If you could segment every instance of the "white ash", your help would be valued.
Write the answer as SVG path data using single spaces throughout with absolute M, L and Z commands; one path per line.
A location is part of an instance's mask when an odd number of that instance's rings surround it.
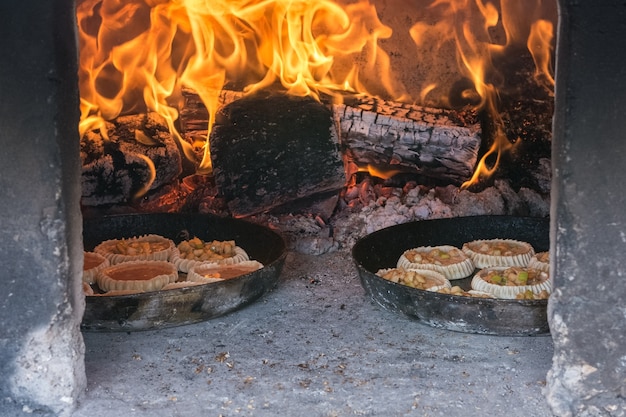
M 302 253 L 317 255 L 333 252 L 339 249 L 340 244 L 332 235 L 332 228 L 320 218 L 309 215 L 295 215 L 289 214 L 278 216 L 274 215 L 266 216 L 261 215 L 253 218 L 251 220 L 268 226 L 278 231 L 285 238 L 287 246 L 292 250 Z
M 428 189 L 418 186 L 408 189 L 397 188 L 385 189 L 382 194 L 370 184 L 358 184 L 358 193 L 353 188 L 347 191 L 336 212 L 326 223 L 312 215 L 302 215 L 274 216 L 264 220 L 284 235 L 290 248 L 301 253 L 318 255 L 338 250 L 350 250 L 358 239 L 383 228 L 412 221 L 483 215 L 509 215 L 539 217 L 549 216 L 550 197 L 524 187 L 516 192 L 505 180 L 495 181 L 494 186 L 477 193 L 451 186 Z

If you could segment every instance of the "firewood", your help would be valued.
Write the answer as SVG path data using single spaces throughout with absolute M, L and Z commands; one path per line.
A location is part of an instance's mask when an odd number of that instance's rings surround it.
M 189 133 L 191 132 L 201 134 L 208 130 L 208 124 L 209 116 L 205 105 L 197 94 L 192 90 L 188 88 L 183 88 L 182 92 L 183 98 L 183 103 L 182 107 L 179 111 L 179 122 L 181 127 L 181 131 Z M 218 105 L 220 108 L 228 104 L 240 99 L 244 96 L 243 92 L 224 89 L 220 93 L 218 99 Z
M 81 140 L 82 173 L 81 177 L 82 195 L 81 203 L 86 206 L 127 203 L 178 178 L 182 171 L 181 152 L 163 120 L 155 113 L 119 117 L 107 124 L 108 139 L 98 130 L 87 132 Z M 155 171 L 151 172 L 150 164 L 154 166 Z
M 345 183 L 345 174 L 331 109 L 308 97 L 295 97 L 282 94 L 260 93 L 239 99 L 224 106 L 219 110 L 209 139 L 214 178 L 219 192 L 225 199 L 232 214 L 236 216 L 246 216 L 262 212 L 301 199 L 330 192 L 339 193 Z
M 471 177 L 476 163 L 481 142 L 481 128 L 476 115 L 468 110 L 464 112 L 451 110 L 429 108 L 368 98 L 334 106 L 334 110 L 340 125 L 342 147 L 349 160 L 360 166 L 366 165 L 414 173 L 434 179 L 440 182 L 458 185 Z
M 344 104 L 331 105 L 333 116 L 339 132 L 342 153 L 346 156 L 346 162 L 363 168 L 369 165 L 379 169 L 384 168 L 411 173 L 432 179 L 438 183 L 459 185 L 470 178 L 474 170 L 481 144 L 481 126 L 475 113 L 469 110 L 463 111 L 430 108 L 369 98 L 348 98 Z M 187 89 L 183 91 L 184 105 L 180 113 L 180 123 L 183 130 L 190 133 L 207 131 L 208 113 L 198 96 L 191 90 Z M 219 97 L 220 107 L 242 98 L 243 93 L 224 90 Z

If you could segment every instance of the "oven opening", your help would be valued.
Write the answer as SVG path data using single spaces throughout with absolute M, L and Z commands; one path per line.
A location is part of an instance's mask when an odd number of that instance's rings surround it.
M 1 244 L 6 286 L 2 300 L 2 404 L 23 413 L 92 413 L 94 404 L 79 403 L 91 378 L 99 372 L 85 368 L 85 343 L 103 339 L 105 333 L 88 334 L 95 298 L 118 309 L 123 298 L 127 313 L 138 305 L 132 293 L 108 298 L 102 287 L 86 297 L 80 280 L 85 250 L 117 229 L 122 234 L 144 229 L 150 220 L 202 216 L 254 225 L 238 234 L 264 266 L 257 274 L 272 283 L 258 295 L 276 297 L 284 255 L 267 249 L 285 244 L 287 284 L 302 283 L 300 295 L 324 294 L 324 282 L 364 278 L 349 267 L 332 265 L 343 277 L 320 271 L 315 261 L 363 256 L 364 275 L 386 265 L 371 260 L 391 258 L 396 235 L 374 234 L 395 225 L 419 224 L 419 235 L 438 232 L 420 228 L 427 224 L 457 225 L 457 219 L 471 219 L 447 232 L 470 239 L 470 227 L 494 228 L 498 218 L 531 219 L 525 229 L 542 229 L 550 255 L 551 293 L 543 308 L 550 338 L 520 338 L 554 348 L 542 388 L 534 387 L 545 410 L 560 415 L 624 413 L 622 334 L 622 266 L 619 261 L 624 248 L 622 174 L 623 93 L 620 80 L 622 51 L 624 5 L 582 6 L 573 1 L 500 2 L 418 1 L 321 1 L 120 2 L 87 0 L 53 5 L 0 6 L 9 19 L 1 39 L 7 53 L 0 79 L 3 102 L 0 188 L 6 191 L 0 209 L 5 238 Z M 322 373 L 331 367 L 348 379 L 379 387 L 373 374 L 345 375 L 357 363 L 348 359 L 335 362 L 322 354 L 294 364 L 297 370 L 318 372 L 303 378 L 286 373 L 301 390 L 292 399 L 311 390 L 336 399 L 339 393 Z M 212 382 L 237 367 L 232 353 L 210 351 L 186 357 Z M 369 235 L 388 238 L 375 252 L 350 252 L 361 239 Z M 297 334 L 319 349 L 314 325 L 299 321 L 309 333 Z M 100 219 L 130 216 L 145 223 L 103 223 Z M 371 315 L 391 313 L 364 302 L 358 311 Z M 241 387 L 252 387 L 266 376 L 252 371 Z M 187 396 L 162 386 L 170 405 Z M 337 294 L 316 304 L 332 306 L 341 295 L 354 302 L 355 294 Z M 417 393 L 411 401 L 415 407 L 432 407 Z M 421 374 L 438 381 L 450 377 L 424 370 Z M 438 336 L 460 341 L 458 332 L 437 332 Z M 343 337 L 329 321 L 326 329 L 339 341 Z M 135 325 L 129 316 L 115 322 L 119 327 Z M 240 312 L 269 311 L 255 303 Z M 259 234 L 275 243 L 252 243 Z M 350 307 L 349 301 L 337 303 L 340 313 Z M 225 332 L 219 344 L 225 346 L 232 333 Z M 275 340 L 264 326 L 263 340 Z M 196 291 L 180 284 L 179 293 Z M 279 407 L 272 397 L 266 408 Z M 226 368 L 206 361 L 209 356 Z

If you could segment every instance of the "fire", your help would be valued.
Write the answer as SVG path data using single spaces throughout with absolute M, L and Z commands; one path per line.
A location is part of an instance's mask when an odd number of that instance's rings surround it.
M 367 166 L 358 168 L 358 172 L 368 172 L 369 176 L 376 177 L 383 179 L 389 179 L 398 174 L 402 172 L 401 170 L 395 169 L 388 167 L 389 168 L 383 167 L 378 167 L 369 163 Z
M 439 81 L 434 78 L 424 79 L 422 91 L 415 97 L 410 97 L 398 77 L 394 76 L 390 57 L 379 44 L 392 37 L 392 29 L 381 21 L 375 6 L 367 0 L 348 1 L 344 4 L 329 0 L 81 0 L 77 7 L 80 59 L 79 86 L 81 97 L 80 135 L 97 128 L 106 136 L 105 122 L 124 114 L 149 111 L 157 112 L 166 120 L 171 133 L 181 145 L 188 159 L 197 162 L 199 173 L 212 170 L 207 136 L 200 144 L 203 156 L 197 157 L 198 141 L 183 137 L 176 129 L 183 88 L 190 88 L 197 93 L 209 111 L 207 131 L 211 131 L 218 105 L 219 92 L 227 85 L 242 86 L 245 94 L 276 86 L 291 94 L 320 98 L 322 94 L 340 99 L 342 92 L 378 95 L 382 92 L 387 99 L 423 104 L 436 93 Z M 497 125 L 501 124 L 497 110 L 498 88 L 489 78 L 494 71 L 491 57 L 508 52 L 510 46 L 525 44 L 531 52 L 537 68 L 536 77 L 548 86 L 554 83 L 551 71 L 553 25 L 536 11 L 543 1 L 518 2 L 514 0 L 500 1 L 500 8 L 480 0 L 433 0 L 427 10 L 436 11 L 437 23 L 419 22 L 406 29 L 416 45 L 415 60 L 425 59 L 426 51 L 445 47 L 454 49 L 460 73 L 471 82 L 472 87 L 461 91 L 462 100 L 489 111 Z M 468 185 L 493 171 L 496 165 L 488 167 L 485 161 L 495 154 L 497 163 L 500 154 L 512 146 L 500 129 L 491 149 L 481 161 Z M 435 101 L 445 104 L 438 96 Z
M 543 82 L 551 88 L 555 85 L 551 60 L 553 49 L 551 43 L 554 35 L 552 22 L 541 19 L 532 24 L 530 35 L 528 38 L 527 46 L 533 57 L 536 69 L 535 76 L 539 82 Z
M 553 32 L 552 23 L 548 20 L 536 18 L 540 13 L 542 1 L 518 2 L 514 0 L 502 1 L 500 5 L 500 11 L 494 7 L 492 3 L 485 3 L 480 0 L 435 0 L 430 7 L 438 10 L 439 21 L 433 25 L 420 22 L 411 27 L 410 34 L 420 52 L 434 44 L 439 48 L 447 44 L 453 44 L 461 74 L 471 80 L 473 89 L 467 89 L 460 94 L 466 103 L 474 103 L 489 114 L 495 126 L 494 142 L 479 162 L 471 179 L 465 182 L 462 187 L 466 188 L 493 174 L 497 168 L 502 154 L 515 146 L 506 136 L 498 109 L 499 90 L 491 79 L 496 70 L 492 62 L 494 57 L 501 56 L 516 50 L 520 44 L 526 44 L 534 60 L 536 67 L 535 77 L 550 89 L 554 86 L 551 65 Z M 422 93 L 422 98 L 435 89 L 432 83 Z
M 115 0 L 86 0 L 79 4 L 77 9 L 80 49 L 81 136 L 87 130 L 102 127 L 104 121 L 129 112 L 146 109 L 157 112 L 165 118 L 172 133 L 182 145 L 188 158 L 195 160 L 193 148 L 175 129 L 182 87 L 189 87 L 197 93 L 209 111 L 210 117 L 207 130 L 211 128 L 218 103 L 218 95 L 226 83 L 246 81 L 245 92 L 250 93 L 279 83 L 289 94 L 318 96 L 323 93 L 332 94 L 337 91 L 367 92 L 367 87 L 359 81 L 359 69 L 354 64 L 356 56 L 365 57 L 365 71 L 388 70 L 388 57 L 378 46 L 378 40 L 391 37 L 391 29 L 380 22 L 374 7 L 365 0 L 342 7 L 332 1 L 282 0 L 208 0 L 135 0 L 122 2 Z M 391 96 L 402 97 L 402 91 L 397 92 L 392 77 L 383 73 L 378 79 Z M 205 144 L 199 170 L 211 171 L 209 147 Z

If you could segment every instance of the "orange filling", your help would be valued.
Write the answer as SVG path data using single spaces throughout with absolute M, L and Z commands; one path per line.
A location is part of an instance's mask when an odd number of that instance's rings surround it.
M 107 272 L 107 276 L 114 280 L 119 281 L 144 280 L 149 280 L 157 276 L 169 274 L 173 273 L 173 270 L 155 265 L 142 264 L 140 265 L 125 265 L 124 267 L 112 269 Z

